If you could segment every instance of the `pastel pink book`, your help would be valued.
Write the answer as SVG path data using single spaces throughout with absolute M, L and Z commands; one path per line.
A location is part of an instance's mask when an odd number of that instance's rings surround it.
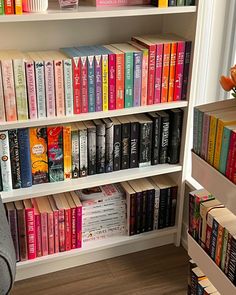
M 37 257 L 41 257 L 42 255 L 42 247 L 41 238 L 42 240 L 41 233 L 41 220 L 40 213 L 38 209 L 37 203 L 36 203 L 35 199 L 31 199 L 35 212 L 35 221 L 36 239 L 36 255 Z
M 76 225 L 77 213 L 77 209 L 75 204 L 70 193 L 68 192 L 66 193 L 65 194 L 66 198 L 69 205 L 71 209 L 71 249 L 73 249 L 77 248 L 77 238 L 76 231 L 77 227 Z
M 35 223 L 34 212 L 34 208 L 30 199 L 25 199 L 27 200 L 23 200 L 23 202 L 25 209 L 26 227 L 27 242 L 28 254 L 28 259 L 32 259 L 36 258 L 36 236 Z
M 0 68 L 0 122 L 6 121 L 5 120 L 5 110 L 4 97 L 3 88 L 2 79 L 2 75 L 1 66 Z
M 54 231 L 54 252 L 57 253 L 59 252 L 59 211 L 56 207 L 55 201 L 54 200 L 52 196 L 49 196 L 48 199 L 51 206 L 51 208 L 53 212 Z
M 72 198 L 76 206 L 76 228 L 77 244 L 76 248 L 81 248 L 82 246 L 82 204 L 78 196 L 75 192 L 70 192 Z
M 53 254 L 54 252 L 54 216 L 52 211 L 47 213 L 48 221 L 48 244 L 49 254 Z
M 154 104 L 162 102 L 161 101 L 161 94 L 162 88 L 161 90 L 162 80 L 163 56 L 163 44 L 157 44 L 156 51 L 156 64 L 155 81 L 155 89 L 154 100 Z
M 109 110 L 115 110 L 116 108 L 116 55 L 112 53 L 109 53 L 108 62 L 108 69 L 109 75 L 108 73 L 109 79 L 108 77 L 108 82 L 109 88 L 108 86 L 109 91 L 108 106 Z
M 185 41 L 177 41 L 177 45 L 176 64 L 175 80 L 174 95 L 174 101 L 178 101 L 182 99 L 182 93 L 183 77 L 184 65 L 185 47 Z
M 83 113 L 87 113 L 88 111 L 88 81 L 87 79 L 88 75 L 87 64 L 87 60 L 86 56 L 82 56 L 80 60 L 81 64 L 81 112 Z
M 114 7 L 121 6 L 138 5 L 145 5 L 150 4 L 150 1 L 148 0 L 93 0 L 89 2 L 91 2 L 96 6 L 107 6 Z
M 37 111 L 37 103 L 36 88 L 35 73 L 34 62 L 31 60 L 27 60 L 25 64 L 26 71 L 27 89 L 28 99 L 29 111 L 29 115 L 30 119 L 37 119 L 38 116 Z

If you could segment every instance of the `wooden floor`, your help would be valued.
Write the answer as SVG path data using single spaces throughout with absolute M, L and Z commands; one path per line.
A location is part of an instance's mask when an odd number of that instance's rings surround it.
M 38 295 L 52 295 L 56 294 L 71 295 L 117 295 L 115 294 L 127 295 L 186 295 L 187 281 L 187 271 L 188 259 L 187 254 L 183 248 L 177 248 L 171 245 L 161 247 L 115 258 L 50 274 L 35 278 L 17 282 L 11 295 L 25 295 L 29 294 Z

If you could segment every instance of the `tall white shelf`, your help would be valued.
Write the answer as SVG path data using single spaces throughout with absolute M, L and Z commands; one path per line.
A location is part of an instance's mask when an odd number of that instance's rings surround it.
M 100 175 L 89 176 L 82 179 L 68 181 L 55 184 L 52 183 L 34 186 L 30 188 L 1 193 L 4 202 L 13 201 L 26 198 L 43 196 L 55 192 L 62 192 L 82 188 L 140 178 L 161 174 L 168 174 L 177 181 L 179 188 L 176 219 L 175 227 L 138 235 L 134 237 L 119 237 L 89 244 L 80 249 L 74 250 L 64 253 L 55 254 L 29 261 L 17 263 L 17 279 L 19 280 L 71 267 L 150 248 L 162 245 L 173 243 L 178 247 L 180 244 L 184 195 L 184 181 L 186 177 L 186 162 L 188 151 L 188 140 L 190 136 L 190 132 L 193 104 L 196 95 L 197 79 L 200 60 L 200 43 L 202 35 L 201 25 L 204 15 L 204 0 L 198 0 L 197 6 L 185 7 L 173 7 L 164 9 L 148 6 L 137 6 L 114 8 L 96 8 L 88 6 L 82 6 L 76 11 L 61 11 L 54 2 L 45 14 L 25 14 L 21 16 L 0 16 L 0 33 L 3 41 L 0 45 L 0 49 L 40 50 L 79 45 L 102 44 L 124 42 L 136 35 L 172 32 L 193 41 L 191 68 L 189 82 L 188 101 L 159 104 L 143 107 L 105 112 L 83 114 L 76 116 L 39 120 L 5 123 L 0 125 L 0 130 L 43 125 L 59 124 L 84 120 L 137 113 L 181 107 L 184 111 L 184 117 L 180 161 L 179 165 L 159 165 L 140 169 L 140 168 Z

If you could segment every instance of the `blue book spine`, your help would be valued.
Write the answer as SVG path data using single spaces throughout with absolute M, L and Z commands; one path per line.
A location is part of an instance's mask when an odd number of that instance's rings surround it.
M 87 57 L 88 61 L 88 64 L 87 62 L 88 68 L 88 96 L 89 108 L 89 112 L 95 112 L 95 81 L 94 64 L 94 56 L 89 56 Z
M 213 260 L 215 260 L 216 246 L 217 242 L 218 228 L 218 224 L 215 219 L 214 221 L 213 219 L 212 232 L 210 247 L 210 255 Z
M 219 171 L 223 174 L 225 175 L 226 171 L 227 161 L 228 154 L 230 141 L 231 130 L 226 127 L 224 127 L 222 141 L 222 143 L 220 157 Z
M 134 52 L 134 95 L 133 106 L 140 106 L 141 102 L 141 98 L 142 82 L 142 52 Z
M 197 295 L 204 295 L 204 288 L 200 285 L 198 283 L 197 291 Z
M 21 184 L 22 188 L 32 186 L 32 175 L 31 168 L 30 149 L 29 134 L 29 130 L 28 128 L 18 129 L 18 136 L 19 148 L 20 160 L 21 180 Z

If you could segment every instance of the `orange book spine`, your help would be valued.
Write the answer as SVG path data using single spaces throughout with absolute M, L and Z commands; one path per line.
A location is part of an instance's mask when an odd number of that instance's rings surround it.
M 116 109 L 120 109 L 124 108 L 124 54 L 117 54 L 116 57 Z
M 22 0 L 15 0 L 15 14 L 20 15 L 23 13 L 22 4 Z
M 162 103 L 168 101 L 168 97 L 169 79 L 170 59 L 170 55 L 171 45 L 169 42 L 168 44 L 164 44 L 163 57 L 163 64 L 162 81 L 161 97 L 161 101 Z
M 216 250 L 215 261 L 218 266 L 220 265 L 221 261 L 221 257 L 223 241 L 223 236 L 224 230 L 223 225 L 222 227 L 219 223 L 218 227 L 218 231 L 217 240 Z
M 158 7 L 163 8 L 168 7 L 168 0 L 159 0 L 158 3 Z
M 65 106 L 64 87 L 64 81 L 63 68 L 63 64 L 61 60 L 55 60 L 54 62 L 54 66 L 55 84 L 56 104 L 56 112 L 57 116 L 64 116 L 65 114 Z
M 4 11 L 6 15 L 13 14 L 14 14 L 14 1 L 12 0 L 4 0 Z
M 71 126 L 68 125 L 64 126 L 63 127 L 63 145 L 64 163 L 64 180 L 71 179 L 72 175 L 72 156 L 71 152 L 72 148 L 71 143 Z
M 170 62 L 169 79 L 169 83 L 168 98 L 168 102 L 169 102 L 173 101 L 174 93 L 174 88 L 175 76 L 176 58 L 177 47 L 177 43 L 172 43 L 171 45 Z

